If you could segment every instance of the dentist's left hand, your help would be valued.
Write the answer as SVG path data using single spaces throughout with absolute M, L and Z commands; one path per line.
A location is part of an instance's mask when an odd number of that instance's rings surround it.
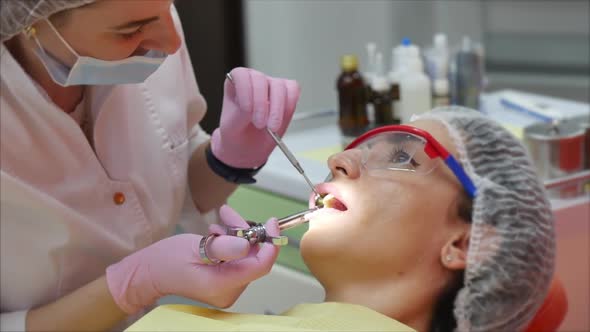
M 214 131 L 211 140 L 212 153 L 226 165 L 237 168 L 257 168 L 266 162 L 275 145 L 266 128 L 270 129 L 280 136 L 284 134 L 292 118 L 300 93 L 300 89 L 297 81 L 271 77 L 253 69 L 245 68 L 236 68 L 230 72 L 233 82 L 226 79 L 224 86 L 224 96 L 219 128 Z
M 164 239 L 134 253 L 107 268 L 107 284 L 113 298 L 119 307 L 128 314 L 132 314 L 152 304 L 161 297 L 168 295 L 176 295 L 223 308 L 228 307 L 234 303 L 249 283 L 263 276 L 269 272 L 277 257 L 279 249 L 271 244 L 266 243 L 259 246 L 252 246 L 244 239 L 232 236 L 220 235 L 209 241 L 207 251 L 209 258 L 222 260 L 225 262 L 215 265 L 208 265 L 200 259 L 199 246 L 202 236 L 193 234 L 181 234 Z M 225 206 L 220 209 L 220 217 L 227 227 L 248 227 L 247 223 L 231 208 Z M 279 234 L 278 224 L 274 221 L 267 225 L 268 234 Z M 224 231 L 216 231 L 215 234 L 224 234 Z

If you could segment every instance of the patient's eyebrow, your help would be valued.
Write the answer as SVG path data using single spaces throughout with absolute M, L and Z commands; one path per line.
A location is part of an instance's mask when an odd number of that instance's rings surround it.
M 155 17 L 150 17 L 145 19 L 137 20 L 128 22 L 111 28 L 113 30 L 126 30 L 128 29 L 137 28 L 155 21 L 159 20 L 159 16 L 153 16 Z

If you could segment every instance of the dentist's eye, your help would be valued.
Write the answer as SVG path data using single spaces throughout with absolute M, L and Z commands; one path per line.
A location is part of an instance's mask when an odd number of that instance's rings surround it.
M 142 27 L 141 27 L 136 30 L 132 32 L 126 33 L 119 33 L 120 36 L 124 39 L 131 39 L 139 35 L 142 31 Z

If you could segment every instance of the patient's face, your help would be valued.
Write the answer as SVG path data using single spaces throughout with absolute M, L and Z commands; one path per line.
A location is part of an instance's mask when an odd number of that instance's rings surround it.
M 416 269 L 429 264 L 440 264 L 441 250 L 448 238 L 448 232 L 456 221 L 456 203 L 462 188 L 458 181 L 441 159 L 431 173 L 424 175 L 409 172 L 388 170 L 368 171 L 362 164 L 360 150 L 353 149 L 333 155 L 328 163 L 333 176 L 331 181 L 318 186 L 319 193 L 332 193 L 346 208 L 345 212 L 334 209 L 319 210 L 310 222 L 309 229 L 302 239 L 301 250 L 306 263 L 319 280 L 330 278 L 372 279 L 402 277 Z M 427 131 L 453 155 L 457 154 L 445 127 L 436 121 L 420 121 L 409 124 Z

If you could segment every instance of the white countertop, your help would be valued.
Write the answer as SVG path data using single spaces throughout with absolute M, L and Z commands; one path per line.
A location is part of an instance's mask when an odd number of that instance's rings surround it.
M 327 165 L 327 157 L 338 150 L 342 141 L 337 123 L 337 114 L 334 110 L 320 113 L 296 113 L 291 125 L 283 139 L 285 143 L 297 158 L 308 176 L 313 183 L 323 182 L 329 172 Z M 254 187 L 282 195 L 289 198 L 306 202 L 311 195 L 311 191 L 301 176 L 292 166 L 278 148 L 272 153 L 266 165 L 257 176 L 257 182 Z M 536 119 L 523 114 L 508 110 L 501 106 L 499 102 L 501 92 L 482 95 L 482 111 L 499 122 L 505 124 L 514 130 L 535 123 Z M 590 105 L 582 103 L 529 94 L 524 94 L 539 101 L 553 106 L 569 114 L 577 115 L 582 114 L 590 114 Z M 564 205 L 568 205 L 580 201 L 578 200 L 552 201 L 554 208 Z M 585 201 L 590 200 L 585 196 Z

